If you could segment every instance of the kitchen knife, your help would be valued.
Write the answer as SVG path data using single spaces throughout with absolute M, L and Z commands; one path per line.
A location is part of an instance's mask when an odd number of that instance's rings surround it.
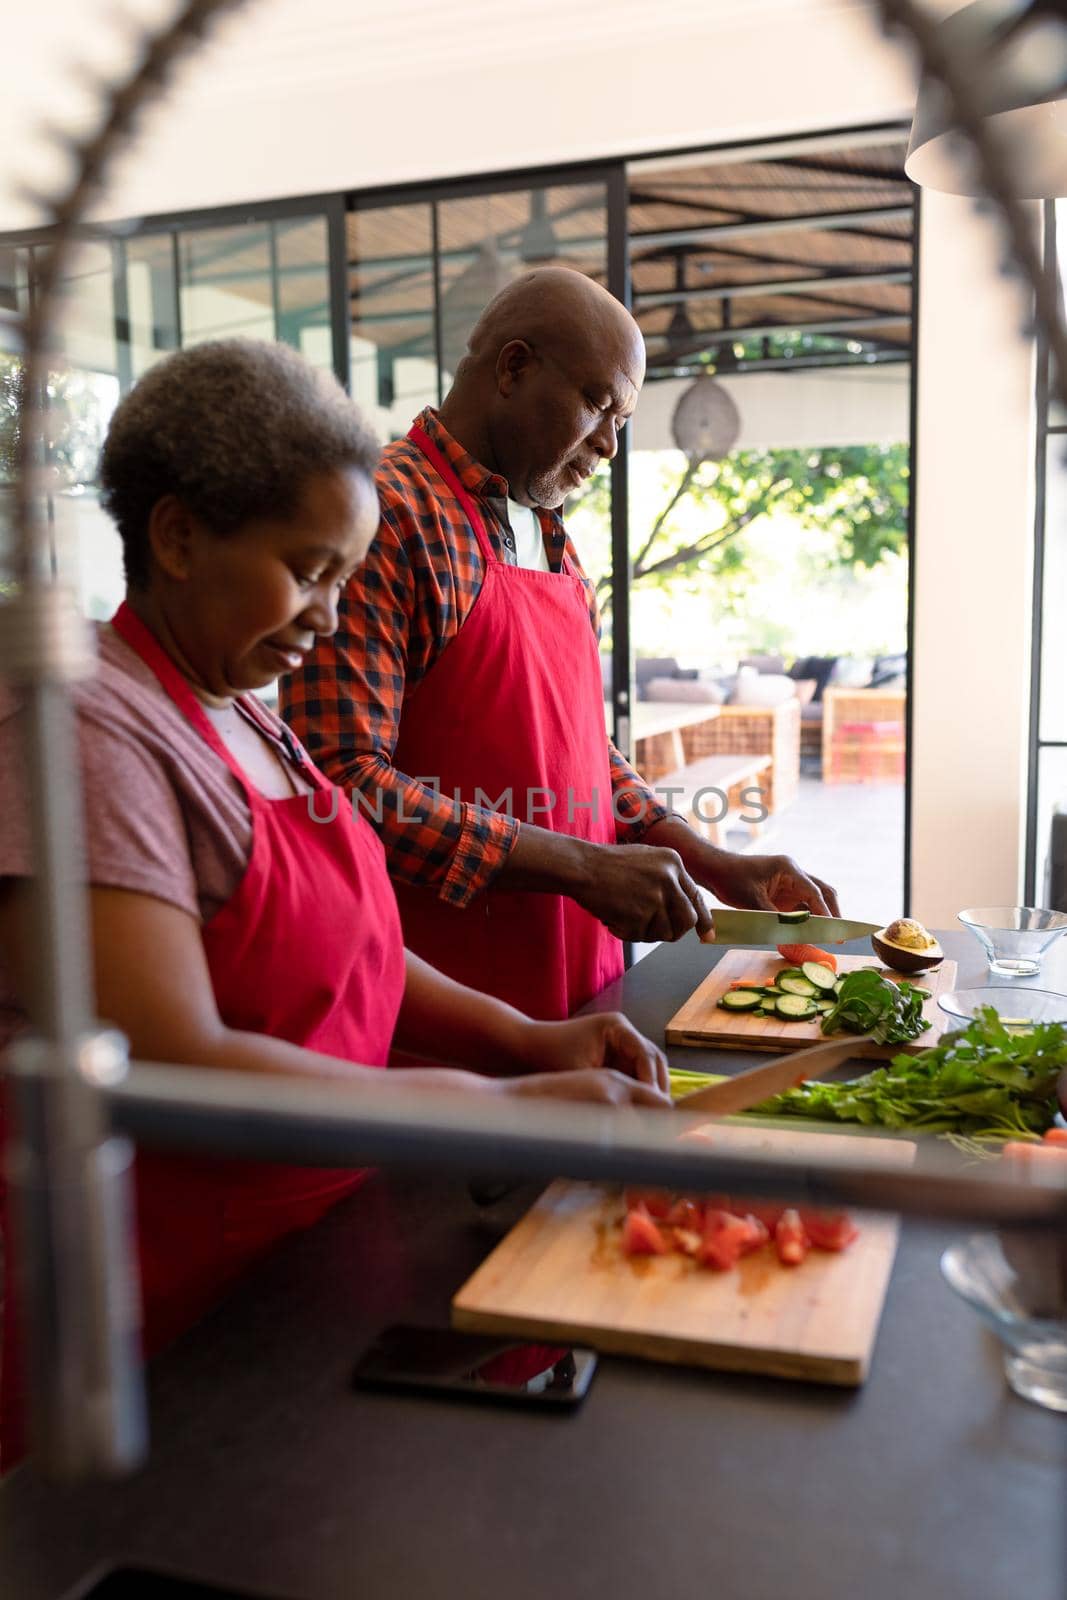
M 799 919 L 796 913 L 728 909 L 716 905 L 710 908 L 713 921 L 712 933 L 704 936 L 704 942 L 742 946 L 771 946 L 804 943 L 821 945 L 863 938 L 880 931 L 880 925 L 844 919 L 807 915 Z
M 683 1096 L 675 1102 L 676 1109 L 687 1111 L 696 1110 L 722 1116 L 742 1111 L 790 1088 L 804 1080 L 822 1077 L 834 1067 L 854 1055 L 860 1054 L 862 1046 L 871 1041 L 871 1035 L 863 1034 L 827 1041 L 789 1054 Z

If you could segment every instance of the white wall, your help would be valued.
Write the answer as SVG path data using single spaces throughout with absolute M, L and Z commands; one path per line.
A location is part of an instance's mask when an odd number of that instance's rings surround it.
M 929 926 L 954 926 L 956 913 L 968 905 L 1019 903 L 1024 812 L 1032 566 L 1034 446 L 1033 342 L 1019 335 L 1027 312 L 1018 284 L 996 274 L 1000 236 L 969 202 L 927 191 L 922 202 L 920 284 L 913 789 L 913 902 L 915 914 Z
M 910 369 L 905 365 L 873 366 L 822 372 L 812 370 L 789 373 L 748 374 L 719 380 L 737 406 L 742 423 L 737 449 L 798 448 L 900 443 L 909 437 Z M 680 397 L 694 382 L 688 378 L 646 384 L 633 423 L 633 446 L 640 451 L 674 448 L 670 419 Z
M 122 216 L 646 151 L 874 121 L 908 114 L 914 89 L 910 62 L 879 33 L 871 0 L 584 0 L 456 0 L 449 6 L 418 0 L 257 0 L 226 20 L 208 49 L 182 66 L 165 108 L 151 115 L 100 214 Z M 44 121 L 84 129 L 94 105 L 71 65 L 128 66 L 134 49 L 109 0 L 51 0 L 47 6 L 11 8 L 4 22 L 5 82 L 0 104 L 0 231 L 37 222 L 40 212 L 16 191 L 18 181 L 56 182 L 65 167 L 39 129 Z M 174 0 L 127 0 L 122 12 L 141 17 L 166 14 Z

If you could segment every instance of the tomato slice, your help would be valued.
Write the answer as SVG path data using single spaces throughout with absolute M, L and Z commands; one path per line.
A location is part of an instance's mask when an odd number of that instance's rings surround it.
M 846 1212 L 833 1213 L 815 1210 L 799 1209 L 799 1215 L 802 1226 L 812 1246 L 825 1251 L 842 1251 L 858 1237 L 859 1230 Z
M 679 1253 L 694 1258 L 699 1256 L 703 1241 L 701 1232 L 695 1229 L 676 1227 L 672 1230 L 675 1250 Z
M 1067 1148 L 1067 1128 L 1051 1127 L 1045 1133 L 1043 1137 L 1043 1144 Z
M 775 1230 L 775 1242 L 779 1259 L 785 1265 L 792 1266 L 799 1265 L 806 1257 L 809 1247 L 809 1240 L 798 1212 L 795 1208 L 787 1208 L 778 1221 Z
M 706 1234 L 701 1245 L 698 1258 L 702 1264 L 717 1270 L 727 1270 L 736 1264 L 742 1252 L 741 1240 L 731 1230 L 724 1228 L 715 1233 Z
M 752 1216 L 764 1225 L 769 1235 L 773 1235 L 779 1220 L 786 1208 L 782 1205 L 771 1201 L 749 1200 L 747 1214 Z
M 746 1254 L 761 1247 L 768 1242 L 770 1235 L 769 1230 L 763 1222 L 753 1214 L 749 1213 L 742 1219 L 747 1231 L 747 1237 L 743 1244 L 743 1253 Z
M 672 1227 L 702 1232 L 704 1220 L 704 1206 L 694 1198 L 682 1196 L 678 1198 L 673 1204 L 666 1220 Z
M 669 1253 L 669 1247 L 656 1223 L 644 1208 L 636 1207 L 628 1211 L 623 1228 L 622 1245 L 624 1252 L 629 1255 L 664 1255 Z
M 672 1200 L 670 1194 L 662 1190 L 633 1188 L 625 1190 L 624 1199 L 628 1210 L 644 1209 L 648 1215 L 658 1220 L 668 1220 L 672 1207 Z

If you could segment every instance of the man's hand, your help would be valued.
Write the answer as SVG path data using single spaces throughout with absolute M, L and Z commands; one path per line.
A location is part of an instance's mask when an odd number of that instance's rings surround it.
M 617 938 L 647 942 L 674 941 L 695 927 L 700 937 L 711 930 L 711 918 L 699 889 L 675 849 L 636 845 L 588 846 L 590 867 L 583 882 L 571 890 L 576 901 L 601 921 Z
M 838 901 L 834 888 L 822 881 L 806 874 L 790 857 L 783 855 L 752 856 L 730 854 L 717 857 L 712 873 L 706 879 L 697 871 L 695 875 L 725 904 L 739 908 L 790 911 L 806 907 L 813 915 L 840 916 Z
M 521 1047 L 524 1064 L 532 1070 L 551 1073 L 604 1069 L 619 1073 L 666 1093 L 670 1087 L 666 1056 L 652 1041 L 642 1036 L 621 1013 L 603 1013 L 557 1023 L 529 1022 L 523 1031 Z

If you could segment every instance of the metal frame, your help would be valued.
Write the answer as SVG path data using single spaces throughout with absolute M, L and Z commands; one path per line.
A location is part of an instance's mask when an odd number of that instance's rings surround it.
M 1038 905 L 1037 864 L 1038 841 L 1037 834 L 1041 757 L 1043 749 L 1065 747 L 1067 741 L 1040 738 L 1043 663 L 1045 544 L 1047 513 L 1047 453 L 1064 428 L 1050 425 L 1050 355 L 1048 339 L 1042 331 L 1038 339 L 1036 377 L 1035 510 L 1031 638 L 1030 705 L 1028 736 L 1028 771 L 1024 863 L 1024 895 L 1027 905 Z M 1046 271 L 1054 282 L 1058 271 L 1055 201 L 1045 201 L 1043 212 L 1043 246 Z
M 912 893 L 912 809 L 913 791 L 914 659 L 916 600 L 916 578 L 918 431 L 918 402 L 920 274 L 915 270 L 912 291 L 909 414 L 909 446 L 910 468 L 907 522 L 908 572 L 906 640 L 905 751 L 904 769 L 903 914 L 910 917 Z M 918 268 L 922 228 L 922 191 L 913 185 L 913 264 Z

